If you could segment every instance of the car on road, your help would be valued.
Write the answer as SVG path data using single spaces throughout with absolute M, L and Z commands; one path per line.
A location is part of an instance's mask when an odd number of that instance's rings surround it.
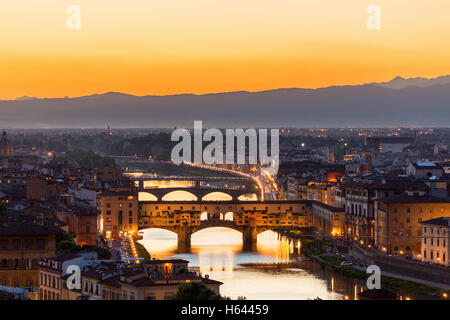
M 352 266 L 353 264 L 353 262 L 351 261 L 342 261 L 341 264 L 341 266 Z

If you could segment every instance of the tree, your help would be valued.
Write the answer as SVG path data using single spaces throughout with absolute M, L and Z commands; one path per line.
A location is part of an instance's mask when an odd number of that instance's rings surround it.
M 190 282 L 192 283 L 187 283 L 179 286 L 177 293 L 173 296 L 172 300 L 223 300 L 226 299 L 220 296 L 216 294 L 216 293 L 201 282 Z
M 80 251 L 80 247 L 72 240 L 73 241 L 67 240 L 61 240 L 57 245 L 57 250 L 58 252 L 71 253 L 75 253 Z
M 56 236 L 56 244 L 57 246 L 60 241 L 74 241 L 74 239 L 72 235 L 68 232 L 64 232 L 57 235 Z

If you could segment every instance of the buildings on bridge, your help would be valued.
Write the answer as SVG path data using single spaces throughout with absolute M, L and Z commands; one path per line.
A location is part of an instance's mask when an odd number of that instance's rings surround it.
M 140 210 L 139 229 L 152 228 L 163 228 L 177 233 L 179 247 L 189 247 L 191 234 L 205 228 L 217 226 L 223 226 L 235 229 L 243 233 L 244 246 L 255 246 L 258 233 L 277 228 L 302 228 L 311 226 L 311 203 L 307 201 L 266 201 L 262 202 L 256 201 L 190 201 L 150 202 L 140 202 Z

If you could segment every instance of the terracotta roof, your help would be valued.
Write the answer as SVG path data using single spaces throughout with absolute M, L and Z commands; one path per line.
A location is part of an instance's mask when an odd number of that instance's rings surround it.
M 429 190 L 428 186 L 422 181 L 412 180 L 390 180 L 382 181 L 379 180 L 375 181 L 353 181 L 345 183 L 343 187 L 350 188 L 361 188 L 373 190 L 380 189 L 378 190 L 388 189 L 392 189 L 415 190 Z
M 101 284 L 113 287 L 120 287 L 120 275 L 114 275 L 116 276 L 109 277 L 100 281 Z
M 74 259 L 80 257 L 80 255 L 71 253 L 67 253 L 69 254 L 64 254 L 60 255 L 50 258 L 47 259 L 50 260 L 59 262 L 62 262 Z
M 317 205 L 322 207 L 333 212 L 344 212 L 345 210 L 344 208 L 340 208 L 331 206 L 321 202 L 313 200 L 311 200 L 312 204 L 313 205 Z
M 62 233 L 62 231 L 56 228 L 38 225 L 39 224 L 25 223 L 18 223 L 15 222 L 11 223 L 6 223 L 0 224 L 0 235 L 48 235 L 52 234 L 54 235 Z

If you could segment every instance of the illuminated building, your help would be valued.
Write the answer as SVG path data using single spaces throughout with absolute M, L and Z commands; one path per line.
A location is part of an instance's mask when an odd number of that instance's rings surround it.
M 422 238 L 420 259 L 425 262 L 431 262 L 448 266 L 450 265 L 448 260 L 450 252 L 449 248 L 450 234 L 450 212 L 447 217 L 441 217 L 421 222 L 422 228 L 421 227 Z

